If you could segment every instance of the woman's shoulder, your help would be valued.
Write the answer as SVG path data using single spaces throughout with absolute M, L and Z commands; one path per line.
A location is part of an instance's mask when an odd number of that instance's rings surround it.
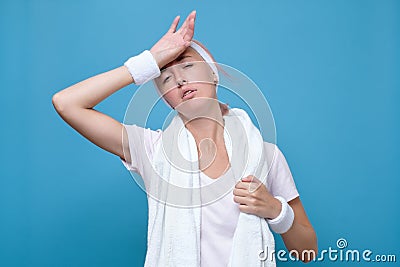
M 271 166 L 267 185 L 273 195 L 278 195 L 284 197 L 288 201 L 292 200 L 299 195 L 292 174 L 285 157 L 280 148 L 276 144 L 267 142 L 264 141 L 264 146 L 267 159 L 270 162 Z
M 155 130 L 148 127 L 142 127 L 136 124 L 128 124 L 122 123 L 122 124 L 125 128 L 127 132 L 129 140 L 130 139 L 132 139 L 132 141 L 143 141 L 143 144 L 155 144 L 157 141 L 161 136 L 163 131 L 161 129 L 157 129 Z
M 271 143 L 271 142 L 264 141 L 263 143 L 264 147 L 264 151 L 266 159 L 270 166 L 276 159 L 277 155 L 280 151 L 278 147 L 275 143 Z
M 272 169 L 281 169 L 283 166 L 285 169 L 289 169 L 289 167 L 287 163 L 286 158 L 280 148 L 279 148 L 277 144 L 269 142 L 264 141 L 264 152 L 269 166 L 272 166 Z

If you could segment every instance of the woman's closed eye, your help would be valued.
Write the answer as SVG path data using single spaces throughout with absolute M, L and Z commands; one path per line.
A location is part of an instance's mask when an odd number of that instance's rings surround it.
M 163 83 L 164 84 L 171 81 L 172 77 L 172 74 L 169 74 L 165 73 L 165 76 L 162 81 Z M 186 69 L 190 68 L 195 64 L 192 62 L 188 62 L 186 63 L 182 63 L 181 66 L 182 69 Z
M 168 75 L 168 76 L 164 78 L 163 82 L 164 84 L 169 81 L 171 80 L 171 75 Z
M 188 63 L 184 64 L 183 68 L 185 68 L 183 69 L 189 68 L 193 66 L 193 63 Z

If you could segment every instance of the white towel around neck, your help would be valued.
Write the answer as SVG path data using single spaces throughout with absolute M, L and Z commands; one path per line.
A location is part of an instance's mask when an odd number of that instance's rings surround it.
M 148 244 L 145 267 L 169 266 L 200 267 L 200 254 L 201 204 L 203 200 L 204 188 L 200 190 L 200 177 L 197 147 L 193 136 L 185 126 L 179 115 L 175 115 L 170 124 L 163 132 L 155 147 L 153 166 L 160 177 L 151 180 L 150 188 L 157 197 L 157 201 L 149 200 L 149 210 L 154 221 L 149 222 Z M 253 175 L 265 184 L 269 169 L 265 155 L 262 136 L 245 111 L 234 107 L 225 117 L 224 139 L 235 181 L 223 181 L 219 178 L 213 183 L 214 189 L 222 188 L 226 192 L 231 189 L 240 178 Z M 271 253 L 275 248 L 274 238 L 265 219 L 251 214 L 240 212 L 236 229 L 234 233 L 229 265 L 233 267 L 254 266 L 275 266 L 275 259 Z M 269 254 L 267 259 L 263 261 L 259 260 L 260 251 L 265 251 Z

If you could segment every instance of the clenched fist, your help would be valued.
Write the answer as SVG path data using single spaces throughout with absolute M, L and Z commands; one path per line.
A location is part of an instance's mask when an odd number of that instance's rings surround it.
M 268 219 L 272 219 L 276 218 L 279 214 L 281 210 L 281 202 L 270 194 L 264 184 L 260 180 L 253 176 L 247 176 L 237 183 L 233 191 L 234 197 L 234 201 L 239 204 L 240 211 L 247 213 L 256 215 L 262 218 Z

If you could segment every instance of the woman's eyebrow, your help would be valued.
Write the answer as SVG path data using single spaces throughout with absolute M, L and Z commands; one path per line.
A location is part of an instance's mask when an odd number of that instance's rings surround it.
M 178 57 L 176 61 L 178 61 L 178 62 L 184 59 L 184 58 L 191 57 L 191 55 L 190 55 L 184 54 L 186 55 L 183 55 L 179 57 Z
M 187 54 L 183 54 L 183 55 L 178 56 L 178 58 L 173 61 L 179 62 L 186 58 L 191 57 L 193 56 Z M 167 65 L 163 67 L 160 69 L 161 72 L 165 70 L 167 67 L 166 67 Z

